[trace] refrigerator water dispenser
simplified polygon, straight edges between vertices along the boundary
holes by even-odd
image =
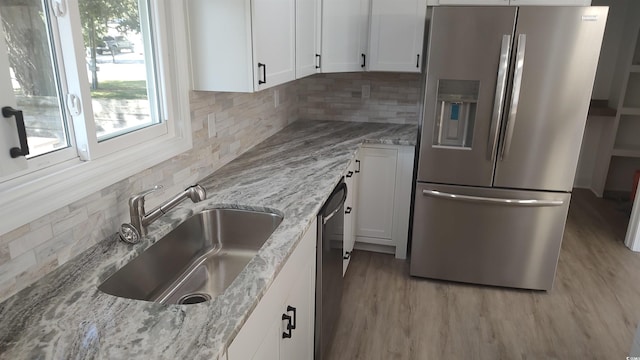
[[[479,81],[457,80],[440,80],[438,84],[438,96],[434,136],[433,143],[433,147],[450,147],[464,149],[470,149],[472,145],[473,134],[476,110],[476,106],[478,99]]]

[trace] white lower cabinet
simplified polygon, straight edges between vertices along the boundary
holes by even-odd
[[[244,325],[227,349],[228,360],[280,360],[290,359],[309,360],[313,359],[314,334],[316,241],[317,223],[314,221],[295,250]]]
[[[358,158],[360,162],[357,201],[354,206],[357,211],[355,234],[355,247],[361,249],[394,253],[396,257],[402,259],[406,258],[413,169],[414,146],[372,145],[366,145],[360,149]]]
[[[357,209],[356,205],[357,201],[358,187],[360,160],[358,160],[358,153],[356,155],[349,165],[347,171],[344,175],[347,188],[347,197],[345,201],[344,228],[343,259],[343,275],[344,277],[349,264],[355,241],[355,230],[357,213]]]

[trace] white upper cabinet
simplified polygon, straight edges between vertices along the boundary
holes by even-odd
[[[296,0],[296,79],[311,75],[319,71],[320,63],[321,27],[321,0]]]
[[[190,0],[188,4],[191,60],[192,64],[192,86],[194,90],[213,91],[253,92],[277,85],[295,79],[295,0],[278,0],[262,1],[240,0]]]
[[[591,0],[428,0],[428,5],[464,5],[475,6],[473,5],[506,6],[508,5],[513,6],[557,6],[591,6]]]
[[[284,83],[295,79],[295,0],[281,0],[259,1],[252,1],[254,65],[254,89],[260,90]]]
[[[322,25],[321,68],[322,73],[371,71],[421,72],[421,69],[427,0],[323,0]]]
[[[368,71],[421,72],[423,42],[427,4],[425,0],[371,0],[370,52],[370,60],[368,66]]]
[[[369,18],[369,0],[322,0],[322,25],[321,68],[322,73],[363,71],[366,67]]]

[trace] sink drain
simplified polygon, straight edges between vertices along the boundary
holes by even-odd
[[[179,299],[178,304],[195,304],[205,302],[209,300],[211,300],[211,296],[207,294],[201,293],[191,293],[193,294],[189,294],[185,295]]]

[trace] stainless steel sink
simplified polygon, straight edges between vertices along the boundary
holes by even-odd
[[[224,291],[257,253],[282,220],[282,216],[273,213],[231,209],[209,209],[192,216],[133,260],[111,276],[98,287],[101,291],[116,296],[172,304],[192,304],[210,300]]]

